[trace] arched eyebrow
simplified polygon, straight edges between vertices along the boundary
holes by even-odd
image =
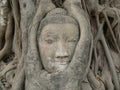
[[[57,35],[55,33],[49,32],[48,32],[46,36],[48,37],[53,36],[51,37],[57,38]]]
[[[67,37],[66,40],[73,40],[78,41],[79,39],[77,36],[75,37]]]
[[[58,36],[54,33],[47,33],[48,38],[50,36]]]
[[[79,39],[79,35],[77,35],[73,36],[64,34],[63,36],[65,37],[63,37],[65,40],[70,39],[74,39],[78,41]]]
[[[59,38],[58,37],[55,33],[49,32],[45,32],[43,36],[42,35],[42,39],[45,39],[51,37],[55,39]]]

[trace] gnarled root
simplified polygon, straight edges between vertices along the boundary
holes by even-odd
[[[12,62],[8,64],[5,68],[5,70],[4,68],[2,72],[0,72],[0,77],[4,76],[7,72],[17,67],[17,64],[15,64],[19,61],[12,61]]]
[[[15,80],[13,82],[14,85],[13,84],[11,90],[23,90],[23,86],[24,86],[24,80],[25,80],[24,70],[25,70],[24,67],[19,71],[20,72],[19,75],[17,77],[15,77]],[[15,81],[15,80],[17,80]],[[17,82],[16,82],[17,81]]]
[[[12,45],[13,35],[13,18],[11,12],[8,17],[7,28],[6,27],[5,40],[5,44],[3,48],[0,52],[0,60],[6,55],[9,53],[10,53]]]
[[[89,70],[88,77],[88,79],[93,90],[105,90],[105,88],[104,84],[101,80],[97,80],[92,71],[93,70]]]
[[[4,42],[4,39],[6,30],[6,26],[4,26],[0,25],[0,50],[3,48],[5,40]]]
[[[117,74],[116,72],[114,63],[110,54],[110,52],[108,48],[107,43],[106,43],[104,35],[102,33],[101,38],[101,39],[104,49],[105,49],[105,53],[108,60],[108,64],[110,68],[111,73],[113,81],[115,85],[116,90],[119,90],[120,88],[118,79]]]
[[[102,78],[105,85],[107,89],[108,90],[114,90],[114,86],[112,82],[112,79],[110,73],[108,69],[106,69],[106,66],[103,71],[103,75]],[[107,67],[108,67],[108,66],[107,65]]]
[[[71,16],[73,16],[78,22],[80,29],[80,39],[76,48],[75,53],[71,62],[69,66],[67,72],[68,70],[69,76],[71,75],[73,76],[70,76],[78,79],[82,81],[85,77],[87,75],[91,60],[92,48],[92,44],[93,42],[90,24],[87,14],[87,13],[84,12],[80,6],[81,5],[81,1],[79,0],[66,0],[64,4],[65,9],[67,9],[67,10]]]
[[[28,49],[27,58],[25,62],[25,74],[27,79],[26,80],[27,85],[26,88],[25,86],[26,90],[34,90],[31,88],[33,88],[37,90],[37,87],[34,87],[34,85],[33,82],[34,84],[33,78],[35,78],[36,78],[36,74],[38,71],[39,73],[42,67],[41,64],[39,60],[39,56],[38,53],[36,40],[37,38],[36,39],[37,35],[36,37],[37,33],[36,35],[39,25],[39,24],[43,17],[51,10],[55,8],[55,6],[52,2],[51,0],[41,0],[39,6],[35,15],[33,19],[33,21],[31,25],[30,24],[29,32],[30,30],[28,41],[29,39],[29,45]],[[11,89],[14,90],[19,90],[17,89]],[[48,6],[50,7],[45,7]],[[31,67],[32,64],[32,69]],[[33,77],[32,79],[31,76]]]
[[[7,0],[1,0],[0,3],[0,51],[3,47],[5,42],[5,35],[7,23],[7,19],[8,15],[9,5]]]

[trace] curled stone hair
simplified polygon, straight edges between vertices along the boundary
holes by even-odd
[[[49,24],[59,24],[70,23],[76,25],[79,29],[78,24],[78,22],[72,17],[67,14],[67,10],[66,12],[65,10],[61,8],[57,8],[55,9],[54,9],[48,13],[44,19],[40,22],[40,27],[38,29],[38,35],[40,35],[41,29],[42,31],[43,27]]]

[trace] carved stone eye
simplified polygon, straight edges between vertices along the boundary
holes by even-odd
[[[51,39],[49,39],[45,41],[49,44],[52,44],[54,41]]]

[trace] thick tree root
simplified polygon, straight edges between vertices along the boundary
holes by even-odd
[[[6,26],[4,26],[0,25],[0,50],[3,48],[5,40],[4,42],[4,39],[6,30]]]
[[[38,72],[39,72],[41,67],[41,65],[39,64],[38,63],[41,63],[39,61],[37,49],[36,37],[38,36],[36,36],[38,25],[39,27],[39,23],[46,13],[53,9],[54,8],[56,7],[51,3],[51,0],[41,0],[40,3],[40,4],[36,13],[35,18],[34,16],[33,20],[32,24],[31,24],[29,29],[30,31],[29,41],[28,54],[27,60],[25,62],[25,74],[27,77],[25,78],[29,78],[30,81],[27,81],[29,79],[26,79],[27,84],[28,83],[29,83],[27,88],[25,89],[28,90],[32,90],[32,88],[30,88],[35,86],[33,85],[31,84],[33,83],[35,83],[30,80],[33,79],[28,77],[32,76],[30,75],[35,76],[36,73],[33,72]],[[13,85],[12,90],[23,90],[22,87],[22,83],[25,83],[23,82],[24,74],[24,67],[21,71],[22,74],[17,76],[16,77],[13,83],[14,84],[16,85]],[[30,65],[31,60],[35,66],[35,68],[33,71],[32,69],[32,73],[31,71],[31,63]],[[46,8],[46,4],[49,4],[47,5],[51,7],[47,7]],[[16,81],[17,80],[20,82],[16,83]],[[28,58],[29,57],[31,57],[35,59]],[[38,64],[34,64],[35,63],[36,63]],[[31,72],[31,73],[30,73],[28,72]],[[36,66],[37,65],[39,66]]]
[[[114,41],[116,47],[118,52],[119,52],[120,55],[120,50],[118,45],[117,42],[117,41],[114,34],[111,26],[108,18],[106,13],[104,11],[103,13],[105,18],[109,29]]]
[[[25,81],[24,69],[25,71],[24,67],[18,72],[20,72],[19,75],[17,75],[14,79],[13,83],[12,84],[12,88],[9,90],[23,90],[25,84],[24,81],[25,83],[24,79]],[[17,81],[19,82],[16,82]]]
[[[67,10],[69,14],[75,18],[78,22],[80,27],[80,39],[76,48],[76,50],[72,60],[69,66],[67,71],[69,72],[69,76],[74,77],[82,81],[86,76],[88,72],[91,61],[91,57],[89,60],[89,56],[90,58],[92,53],[91,50],[92,52],[92,44],[93,40],[92,42],[93,39],[92,38],[91,29],[88,17],[86,13],[80,8],[81,2],[77,0],[66,0],[64,4],[64,6]],[[83,72],[84,71],[86,72]]]
[[[106,86],[107,90],[115,90],[115,88],[112,81],[111,75],[109,71],[107,63],[106,64],[103,71],[103,76],[101,77],[103,81],[105,86]]]
[[[5,37],[5,44],[3,48],[0,52],[0,61],[1,61],[3,57],[9,53],[10,53],[12,45],[13,35],[13,19],[12,14],[9,14],[7,25]]]
[[[92,70],[89,70],[88,77],[88,79],[92,88],[94,89],[92,90],[105,90],[105,88],[104,84],[101,80],[97,80],[95,76],[94,75]]]
[[[0,3],[0,51],[3,47],[5,42],[5,33],[6,31],[7,23],[8,17],[7,19],[8,15],[9,9],[8,1],[6,0],[7,1],[1,0]]]
[[[37,39],[37,32],[39,25],[40,22],[44,16],[45,15],[51,10],[55,8],[55,6],[52,2],[51,0],[41,0],[37,11],[33,19],[32,25],[31,23],[29,30],[30,29],[29,44],[28,50],[28,54],[26,55],[28,55],[28,59],[26,61],[27,63],[31,62],[29,63],[33,62],[34,63],[39,63],[39,64],[35,64],[35,65],[39,65],[40,66],[37,66],[36,70],[39,71],[42,67],[42,65],[40,64],[39,57],[38,53],[37,42],[36,43]],[[46,5],[50,6],[48,7],[44,6]],[[29,68],[31,67],[27,67],[25,68]],[[31,59],[32,58],[34,59]]]
[[[110,69],[112,76],[113,81],[115,85],[116,90],[120,90],[120,87],[117,75],[114,63],[110,54],[110,52],[107,46],[107,44],[105,40],[105,36],[104,38],[103,33],[101,39],[101,40],[103,44],[105,51],[106,56],[108,60],[108,64],[110,67]]]
[[[14,33],[15,37],[14,35],[15,39],[14,37],[15,41],[15,47],[16,49],[17,47],[17,51],[15,48],[15,52],[16,57],[20,58],[21,56],[22,49],[20,48],[22,48],[21,45],[21,32],[22,34],[20,27],[20,15],[19,8],[19,4],[17,0],[10,0],[11,6],[12,10],[13,8],[12,12],[13,10],[13,15],[15,23],[15,35]]]

